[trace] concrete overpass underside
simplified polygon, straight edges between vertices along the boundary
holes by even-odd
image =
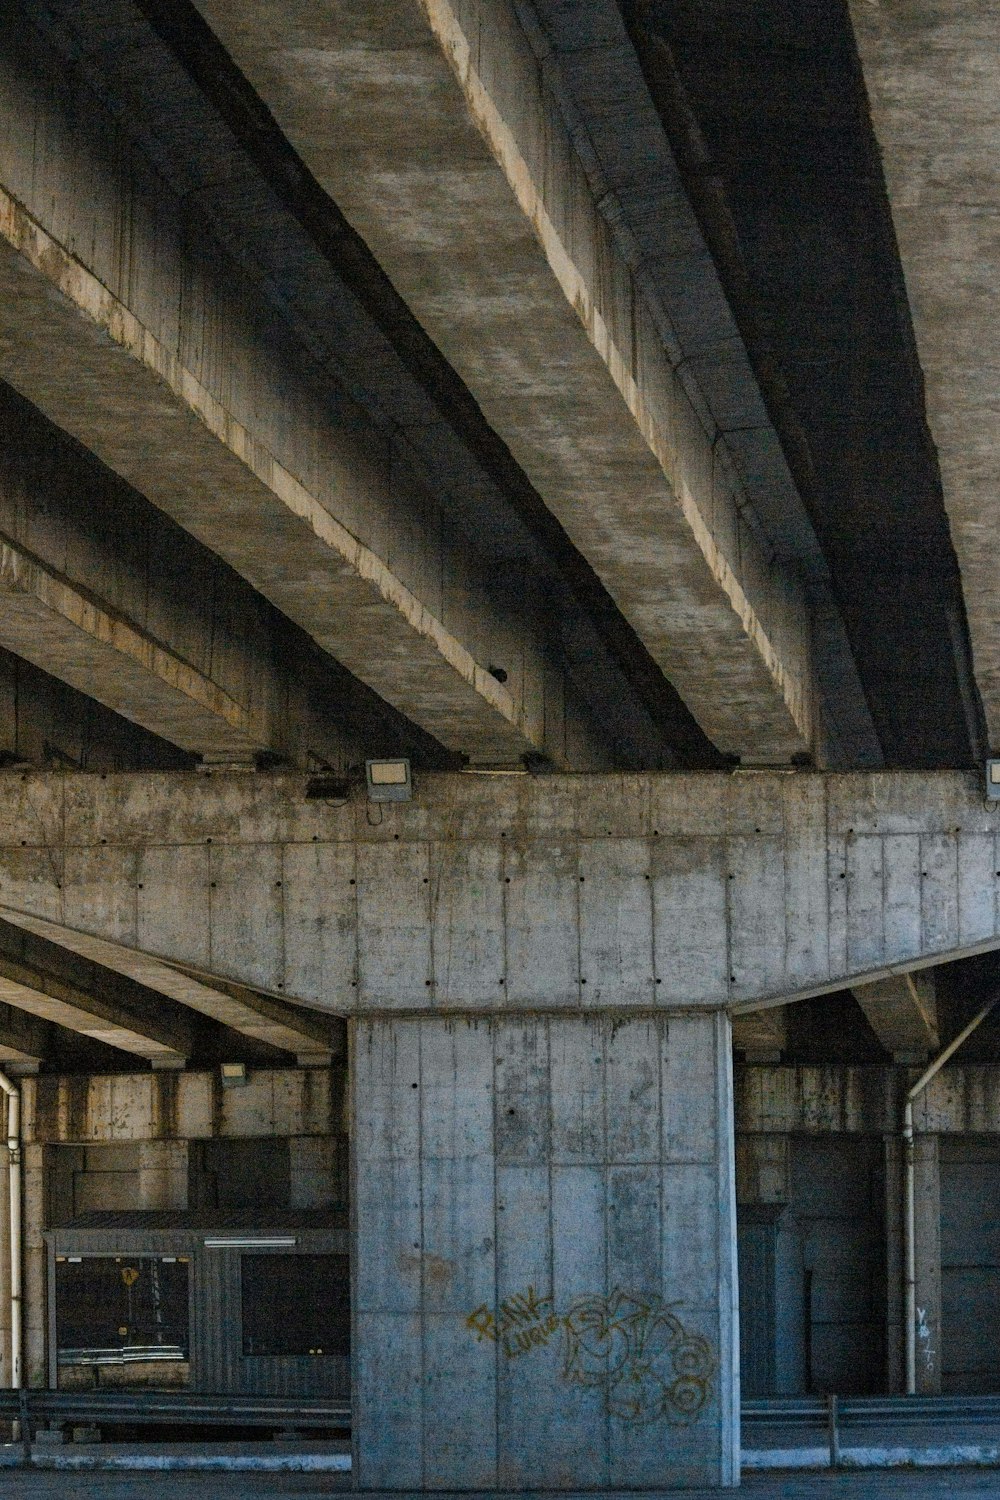
[[[11,1172],[0,1184],[0,1381],[98,1392],[176,1390],[351,1403],[354,1487],[370,1491],[658,1490],[740,1482],[739,1397],[998,1391],[1000,1017],[1000,844],[981,764],[995,738],[988,438],[990,134],[980,63],[985,16],[764,0],[752,7],[622,0],[0,0],[0,1056]],[[379,801],[364,765],[409,763],[402,801]],[[963,1051],[925,1083],[921,1075],[960,1037]]]

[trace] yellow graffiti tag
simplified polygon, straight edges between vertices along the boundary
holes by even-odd
[[[560,1326],[560,1320],[553,1310],[552,1297],[539,1297],[534,1287],[529,1286],[525,1292],[515,1294],[501,1303],[495,1315],[485,1303],[468,1315],[466,1325],[475,1335],[478,1343],[487,1339],[499,1345],[506,1358],[515,1358],[535,1347],[544,1346]]]
[[[501,1302],[495,1314],[485,1302],[469,1314],[465,1324],[479,1343],[488,1340],[498,1345],[505,1358],[514,1359],[548,1344],[557,1331],[563,1332],[561,1377],[569,1384],[601,1389],[608,1414],[630,1424],[642,1425],[658,1420],[685,1424],[696,1420],[711,1397],[715,1360],[709,1343],[702,1335],[688,1332],[670,1306],[659,1295],[631,1293],[617,1287],[609,1294],[577,1298],[563,1315],[555,1312],[552,1296],[540,1297],[531,1286]]]

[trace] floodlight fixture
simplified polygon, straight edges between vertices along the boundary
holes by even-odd
[[[408,758],[402,757],[390,759],[366,759],[366,774],[368,799],[377,802],[408,801],[412,796],[411,766]]]

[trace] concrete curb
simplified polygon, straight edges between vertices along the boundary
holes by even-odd
[[[167,1451],[146,1452],[130,1451],[93,1453],[66,1451],[33,1452],[27,1463],[18,1447],[7,1445],[0,1451],[0,1469],[34,1469],[51,1471],[96,1472],[133,1471],[180,1472],[351,1473],[351,1456],[345,1453],[291,1452],[287,1453],[189,1452],[171,1453]]]
[[[1000,1467],[1000,1444],[943,1444],[929,1447],[895,1446],[841,1447],[839,1468],[845,1470],[905,1468],[980,1467]],[[828,1446],[811,1447],[744,1450],[741,1457],[741,1466],[744,1472],[757,1472],[779,1470],[814,1470],[831,1468]]]

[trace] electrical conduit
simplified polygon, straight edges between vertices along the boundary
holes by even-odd
[[[9,1249],[10,1325],[11,1347],[10,1388],[20,1389],[22,1384],[23,1318],[22,1265],[22,1173],[20,1127],[20,1091],[0,1069],[0,1088],[6,1096],[7,1141],[9,1181],[8,1188],[9,1210]]]
[[[936,1074],[992,1010],[1000,998],[999,994],[993,998],[944,1049],[926,1069],[908,1091],[904,1105],[902,1134],[904,1157],[904,1202],[903,1229],[905,1308],[905,1356],[906,1394],[916,1394],[916,1267],[915,1244],[915,1150],[913,1116],[914,1101],[920,1095]]]

